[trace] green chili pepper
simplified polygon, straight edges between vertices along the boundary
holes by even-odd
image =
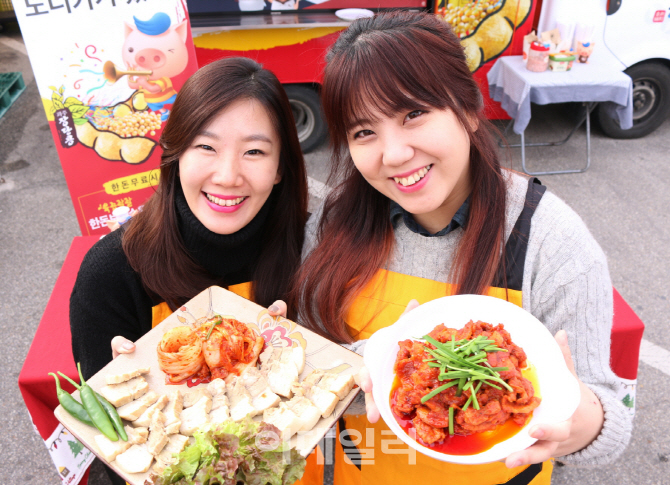
[[[103,433],[106,437],[112,441],[118,441],[118,437],[115,431],[111,421],[97,398],[92,388],[86,384],[81,371],[79,362],[77,365],[81,383],[80,394],[83,406],[87,411],[96,428]]]
[[[127,434],[124,428],[123,423],[114,406],[102,396],[94,390],[95,395],[111,421],[116,431],[123,441],[127,441],[128,439]],[[78,389],[82,386],[80,386],[67,376],[59,372],[57,373],[67,380]]]
[[[124,441],[128,441],[128,437],[123,424],[119,415],[114,406],[102,396],[98,393],[94,391],[96,397],[105,411],[107,415],[110,419],[120,438]]]
[[[56,381],[57,393],[58,399],[62,407],[73,417],[81,422],[90,426],[95,426],[87,412],[82,405],[82,404],[77,401],[66,391],[61,388],[58,377],[54,373],[50,373],[47,375],[53,375]]]

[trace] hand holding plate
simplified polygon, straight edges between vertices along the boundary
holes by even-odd
[[[287,306],[285,302],[281,300],[277,300],[268,308],[268,312],[272,317],[280,316],[287,319]]]
[[[121,354],[127,354],[135,352],[135,344],[129,340],[121,336],[117,336],[112,339],[111,344],[112,351],[113,355],[113,360]]]
[[[560,457],[581,450],[590,444],[600,433],[604,420],[604,411],[598,398],[585,384],[578,379],[581,396],[580,402],[574,414],[567,420],[553,425],[545,424],[534,426],[529,433],[531,437],[538,439],[536,443],[525,450],[510,455],[505,462],[508,467],[512,468],[533,463],[540,463],[552,457]],[[555,339],[561,350],[567,366],[571,373],[577,378],[571,353],[568,344],[567,333],[562,329],[556,334]]]

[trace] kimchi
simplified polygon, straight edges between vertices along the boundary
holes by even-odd
[[[215,315],[194,329],[189,326],[176,327],[166,332],[158,346],[157,351],[159,367],[165,373],[169,383],[176,384],[193,377],[203,382],[218,378],[226,379],[230,375],[240,375],[246,367],[255,365],[265,341],[245,324],[235,319]]]
[[[264,339],[243,323],[235,319],[215,316],[201,325],[196,332],[202,343],[202,348],[205,361],[210,370],[213,379],[218,378],[226,379],[230,374],[240,375],[246,367],[255,365],[264,344]]]
[[[166,375],[168,382],[175,384],[192,377],[206,379],[211,375],[205,361],[201,342],[194,330],[187,326],[179,326],[166,332],[158,345],[157,354],[159,367]]]

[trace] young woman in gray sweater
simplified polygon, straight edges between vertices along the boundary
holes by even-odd
[[[388,433],[371,398],[372,383],[363,373],[360,387],[366,392],[367,414],[348,414],[340,423],[340,432],[362,436],[374,429],[374,465],[356,465],[344,459],[352,451],[336,444],[335,484],[448,480],[449,484],[550,483],[553,456],[566,463],[593,465],[609,463],[622,453],[630,437],[632,419],[616,396],[617,381],[609,366],[609,347],[612,318],[612,289],[605,256],[579,217],[568,206],[533,179],[529,180],[501,167],[491,129],[484,115],[480,92],[467,66],[462,46],[447,24],[428,13],[394,12],[356,21],[343,33],[328,54],[322,96],[334,151],[332,175],[339,183],[308,223],[303,260],[293,300],[301,303],[302,323],[344,344],[364,340],[380,328],[393,324],[411,298],[422,302],[449,294],[498,294],[529,311],[552,332],[580,383],[581,401],[571,420],[555,425],[536,425],[529,433],[538,440],[533,446],[510,455],[505,462],[473,466],[447,464],[417,453],[415,465],[383,448],[383,434]]]

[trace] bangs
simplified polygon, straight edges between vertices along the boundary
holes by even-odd
[[[440,79],[436,73],[442,69],[436,68],[440,61],[439,45],[434,50],[418,44],[425,40],[416,38],[410,33],[374,31],[362,35],[350,51],[328,66],[330,71],[339,71],[328,87],[331,94],[328,104],[330,109],[339,112],[335,118],[340,122],[339,126],[333,127],[338,139],[362,121],[375,121],[380,113],[387,117],[391,117],[401,111],[409,111],[429,107],[440,109],[455,108],[452,95],[447,88],[448,79]]]
[[[389,118],[402,111],[410,112],[419,109],[425,109],[428,105],[409,95],[407,91],[396,83],[384,83],[384,78],[371,77],[352,80],[351,85],[345,87],[352,93],[342,102],[344,129],[348,133],[352,128],[365,123],[378,121],[380,113]],[[384,84],[389,84],[388,90]]]

